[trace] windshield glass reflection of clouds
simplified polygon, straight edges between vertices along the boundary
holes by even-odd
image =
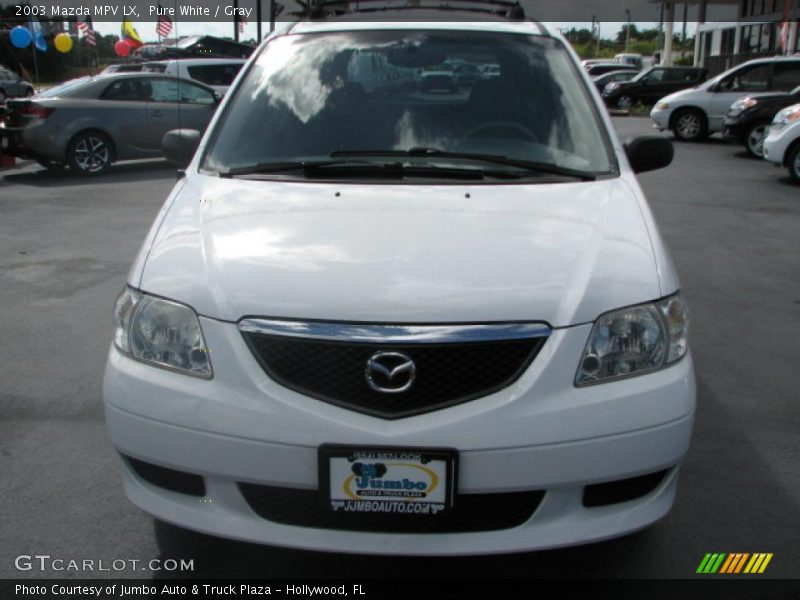
[[[283,36],[268,45],[227,109],[223,123],[217,128],[205,160],[205,169],[220,170],[261,163],[324,160],[334,151],[407,150],[418,146],[445,151],[491,154],[596,172],[611,171],[609,155],[596,117],[565,49],[555,40],[530,36],[475,32],[405,31],[389,30]],[[429,157],[413,157],[414,163],[437,164],[454,160]]]

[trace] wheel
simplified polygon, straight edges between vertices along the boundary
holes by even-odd
[[[707,136],[707,123],[705,117],[700,111],[694,110],[684,110],[677,112],[673,119],[672,129],[674,134],[677,139],[685,141],[695,141],[703,138]]]
[[[793,149],[790,150],[787,160],[787,165],[790,176],[794,182],[800,184],[800,144],[796,144]]]
[[[633,98],[629,95],[622,95],[617,99],[616,104],[617,108],[622,110],[626,110],[630,109],[633,105]]]
[[[86,131],[75,136],[70,143],[67,150],[67,162],[71,169],[82,175],[97,175],[106,171],[113,161],[113,150],[111,141],[105,134],[95,131]]]
[[[758,158],[764,158],[763,145],[766,134],[766,123],[757,123],[748,130],[745,137],[745,146],[749,154]]]
[[[491,121],[476,126],[466,132],[463,137],[466,138],[472,137],[483,131],[494,129],[503,129],[512,130],[521,133],[527,138],[534,142],[539,142],[538,137],[530,129],[519,123],[511,121]]]

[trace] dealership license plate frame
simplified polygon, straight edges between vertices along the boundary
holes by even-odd
[[[332,513],[341,512],[348,514],[359,514],[359,511],[345,512],[344,504],[353,500],[343,500],[332,496],[331,474],[333,461],[343,459],[353,464],[358,460],[409,460],[408,455],[418,455],[429,462],[419,461],[420,466],[425,466],[433,462],[440,461],[444,463],[444,485],[443,506],[437,508],[438,502],[395,498],[368,498],[372,500],[382,500],[390,503],[403,502],[432,505],[430,512],[412,513],[421,517],[433,518],[451,512],[455,503],[455,492],[457,488],[458,456],[457,450],[449,448],[410,447],[384,446],[357,446],[330,444],[324,444],[318,448],[318,463],[320,499]],[[376,511],[380,514],[399,514],[394,511]],[[337,507],[334,503],[341,503]]]

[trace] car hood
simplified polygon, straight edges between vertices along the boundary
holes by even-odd
[[[439,323],[502,321],[544,321],[556,327],[589,322],[605,311],[657,298],[661,293],[653,246],[633,182],[622,177],[594,182],[523,185],[420,185],[348,184],[235,180],[192,174],[172,195],[132,271],[130,282],[145,291],[189,304],[200,314],[230,322],[249,316],[372,322]]]
[[[703,106],[710,101],[711,93],[707,91],[705,84],[709,82],[704,82],[704,83],[672,93],[664,97],[659,100],[660,103],[669,102],[675,103],[682,102],[700,102]]]

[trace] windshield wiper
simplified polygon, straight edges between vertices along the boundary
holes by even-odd
[[[453,168],[422,165],[409,165],[398,162],[379,162],[367,160],[345,159],[335,160],[274,162],[267,162],[232,168],[219,172],[219,176],[227,178],[276,173],[288,171],[302,171],[305,176],[313,177],[322,175],[359,177],[365,175],[375,177],[398,178],[419,176],[423,177],[482,180],[486,174],[483,170],[471,168]]]
[[[548,163],[511,158],[501,155],[444,151],[436,148],[416,146],[405,150],[342,150],[331,152],[331,158],[348,157],[425,157],[459,159],[480,161],[492,164],[504,165],[541,173],[570,177],[586,181],[592,181],[597,179],[597,174],[592,172],[579,170]]]
[[[327,167],[349,165],[374,165],[375,162],[354,160],[322,160],[320,161],[308,161],[266,162],[230,168],[226,170],[222,170],[218,173],[220,177],[233,177],[246,175],[276,173],[278,172],[319,168],[320,167]]]

